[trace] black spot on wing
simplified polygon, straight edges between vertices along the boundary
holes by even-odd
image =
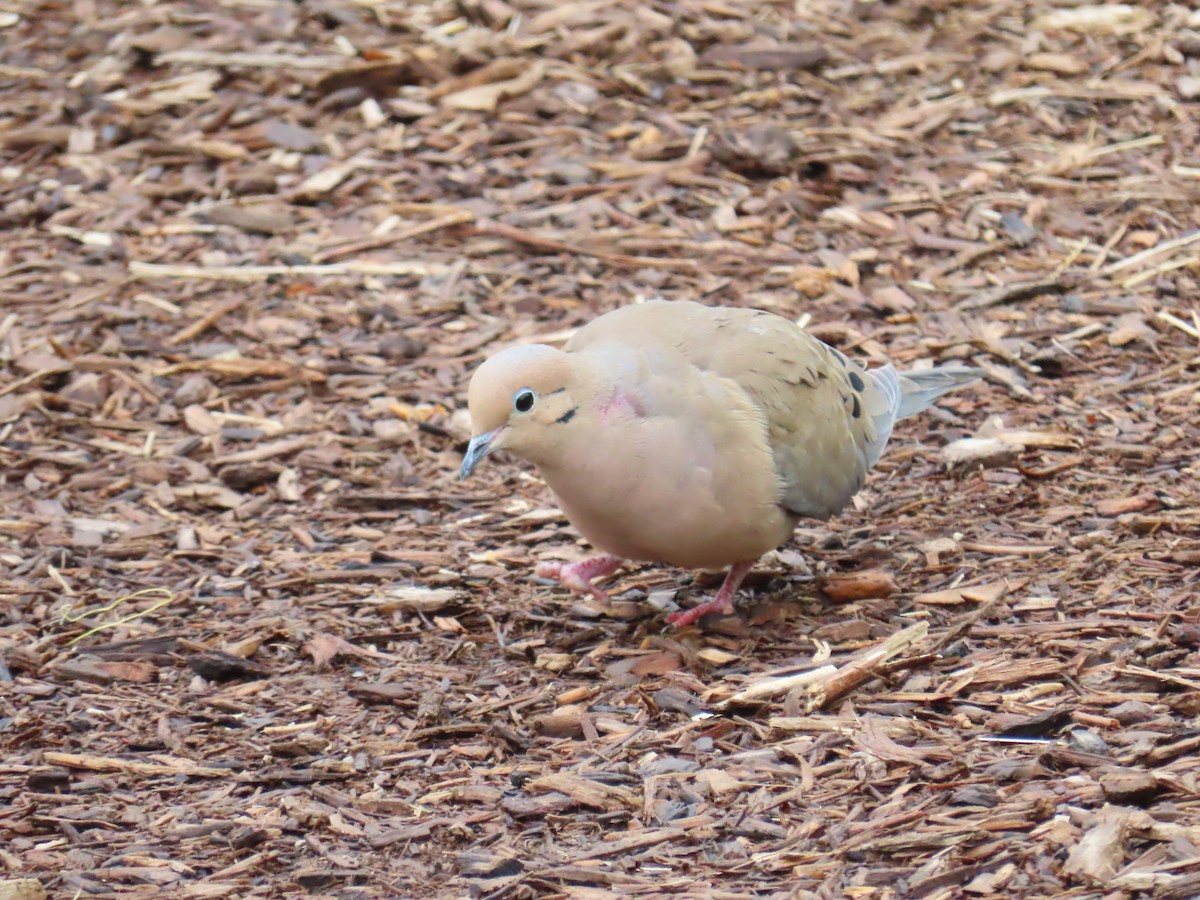
[[[849,371],[849,379],[853,387],[856,391],[861,392],[865,389],[865,383],[861,376],[856,371]]]
[[[792,387],[809,386],[816,386],[816,374],[812,367],[802,364],[800,360],[784,358],[784,365],[781,369],[781,373],[778,377],[782,382]]]
[[[572,420],[578,411],[577,407],[570,409],[555,420],[555,424],[565,424]]]
[[[861,418],[861,407],[860,402],[857,396],[852,396],[852,414],[855,419]]]

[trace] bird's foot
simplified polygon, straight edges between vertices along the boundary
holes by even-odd
[[[681,628],[690,625],[709,613],[731,614],[734,610],[734,596],[743,579],[753,566],[754,561],[736,564],[732,566],[717,594],[710,600],[688,610],[683,610],[667,616],[668,623]]]
[[[610,556],[599,556],[568,564],[556,561],[544,561],[537,564],[535,572],[538,577],[554,579],[573,592],[590,595],[599,602],[604,603],[608,601],[607,593],[592,583],[593,579],[606,577],[616,571],[622,565],[622,559]]]
[[[690,625],[709,613],[718,613],[724,615],[732,613],[734,608],[732,598],[723,598],[718,595],[712,599],[688,610],[682,610],[671,614],[666,618],[670,624],[681,628]]]

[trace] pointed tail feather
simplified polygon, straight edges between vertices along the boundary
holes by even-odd
[[[960,366],[947,366],[923,370],[910,370],[899,374],[900,396],[895,418],[902,419],[917,414],[931,405],[937,398],[950,391],[979,379],[984,374],[982,369]]]
[[[863,396],[863,405],[874,426],[875,436],[861,448],[865,465],[870,468],[877,461],[889,439],[895,422],[924,410],[943,394],[977,379],[983,375],[982,370],[968,367],[951,366],[922,370],[912,370],[901,373],[889,364],[882,367],[862,372],[867,383]]]

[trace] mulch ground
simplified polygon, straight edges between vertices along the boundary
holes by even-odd
[[[1200,17],[1177,4],[665,0],[0,0],[0,873],[53,897],[1189,897],[1200,895]],[[624,570],[607,605],[571,596],[532,575],[536,562],[586,552],[534,474],[508,458],[458,482],[470,370],[488,353],[515,340],[560,340],[600,313],[640,297],[763,307],[804,322],[816,335],[867,361],[970,362],[988,378],[905,423],[853,507],[763,559],[744,590],[738,617],[672,631],[663,614],[710,595],[718,577],[651,567]],[[0,897],[40,896],[0,878]]]

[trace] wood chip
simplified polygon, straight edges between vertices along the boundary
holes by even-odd
[[[0,682],[0,871],[58,897],[441,896],[958,898],[1197,897],[1200,523],[1200,153],[1196,152],[1200,17],[1190,5],[1072,0],[883,3],[579,0],[113,2],[0,3]],[[592,554],[535,471],[499,452],[463,484],[456,475],[471,428],[465,392],[472,370],[503,346],[566,342],[599,313],[654,297],[772,310],[867,366],[978,365],[986,378],[897,426],[856,500],[827,521],[807,520],[745,580],[734,615],[681,634],[663,620],[676,603],[713,596],[721,576],[632,561],[605,583],[610,602],[575,597],[536,578],[536,563]],[[121,607],[72,624],[70,614],[151,589],[174,599],[124,623]]]

